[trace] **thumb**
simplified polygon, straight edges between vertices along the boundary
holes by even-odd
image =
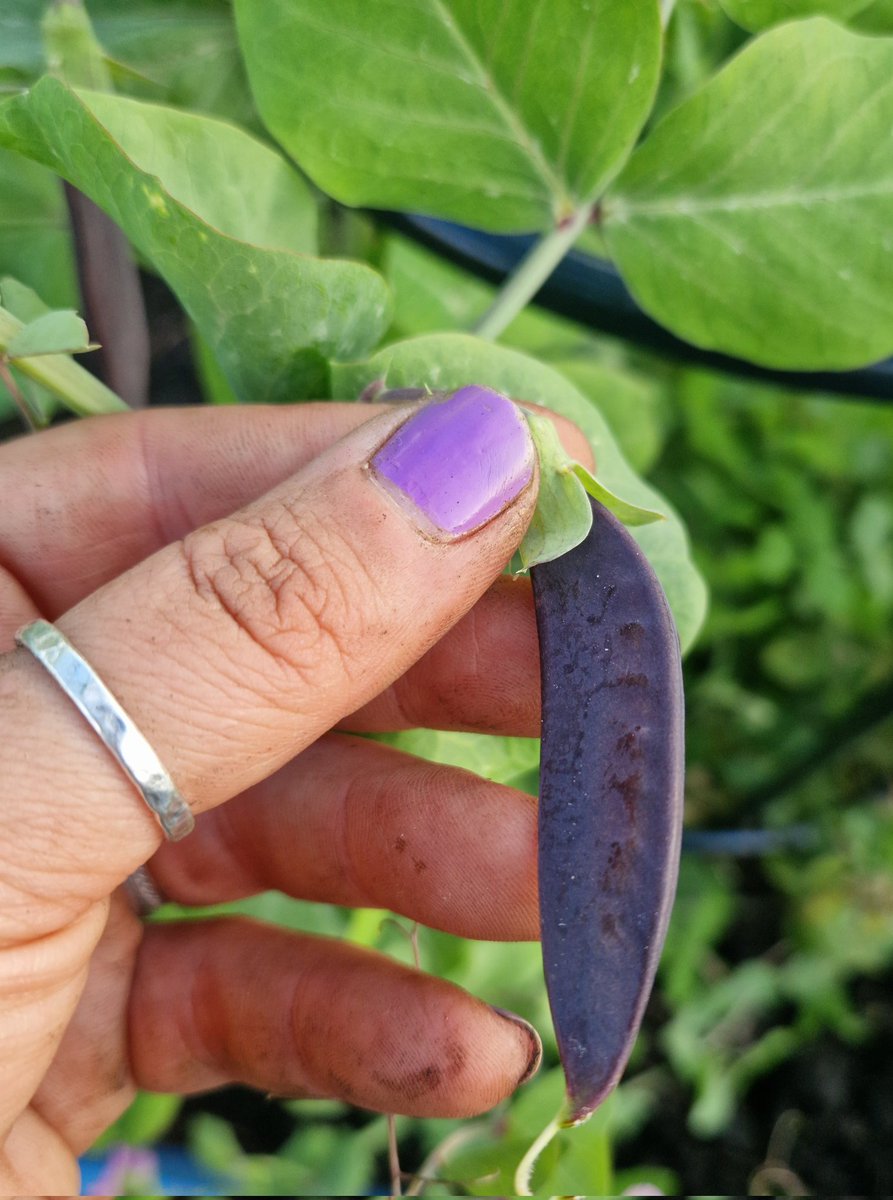
[[[466,387],[449,397],[383,414],[362,426],[261,500],[172,544],[94,593],[59,620],[58,626],[97,672],[143,732],[196,814],[220,804],[265,777],[396,679],[477,601],[515,550],[532,515],[536,489],[536,460],[525,418],[507,398],[484,388]],[[6,731],[0,756],[0,877],[45,904],[27,906],[28,929],[0,929],[0,936],[35,938],[50,928],[108,892],[156,849],[161,837],[154,819],[72,703],[26,651],[0,658],[0,726]],[[26,886],[36,863],[39,879]]]

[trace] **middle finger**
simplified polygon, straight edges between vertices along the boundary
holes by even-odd
[[[532,940],[538,937],[536,870],[536,804],[533,798],[460,769],[429,763],[376,743],[341,735],[326,735],[274,775],[222,807],[202,815],[190,840],[162,846],[151,862],[152,876],[168,899],[193,906],[218,903],[276,889],[294,897],[352,907],[386,908],[426,925],[461,936],[492,940]]]

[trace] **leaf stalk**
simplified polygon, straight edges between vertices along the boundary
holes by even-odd
[[[494,302],[474,326],[473,332],[486,340],[495,340],[533,298],[589,223],[594,207],[588,202],[538,241],[503,284]]]

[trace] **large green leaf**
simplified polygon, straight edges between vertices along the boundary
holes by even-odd
[[[52,166],[106,210],[170,285],[213,350],[241,399],[257,401],[291,400],[319,393],[326,387],[326,359],[368,353],[387,324],[388,294],[381,277],[364,265],[309,257],[282,246],[307,245],[308,233],[301,214],[309,213],[302,183],[274,153],[236,129],[203,118],[112,96],[72,91],[53,78],[44,78],[29,93],[0,106],[0,142]]]
[[[893,28],[893,4],[888,0],[720,0],[722,6],[732,19],[746,29],[756,31],[791,19],[824,15],[858,27],[880,30]]]
[[[658,0],[532,0],[514,3],[497,0],[343,0],[331,6],[312,0],[236,0],[237,24],[258,108],[270,129],[321,188],[344,203],[424,212],[495,230],[547,228],[600,191],[628,154],[653,103],[661,55]]]
[[[157,178],[167,194],[220,232],[253,244],[293,250],[303,254],[316,254],[317,205],[307,185],[283,158],[232,124],[170,108],[113,95],[78,89],[77,94],[102,126],[141,171]]]
[[[707,609],[704,583],[691,561],[685,531],[668,502],[631,470],[597,410],[558,372],[521,353],[462,334],[435,334],[414,338],[383,349],[366,362],[334,365],[332,371],[333,395],[345,397],[357,396],[373,380],[384,379],[388,387],[430,386],[433,390],[451,390],[470,383],[485,384],[523,401],[541,404],[575,421],[588,436],[596,456],[597,476],[609,489],[630,502],[662,513],[669,519],[630,530],[650,559],[665,589],[675,617],[683,647],[692,644]]]
[[[845,369],[869,363],[893,352],[893,244],[888,231],[893,223],[893,41],[854,34],[823,18],[780,26],[756,39],[697,94],[666,117],[636,152],[605,202],[605,231],[610,248],[634,294],[646,310],[687,341],[767,365],[795,369]]]
[[[854,34],[824,18],[780,26],[757,39],[703,89],[664,119],[633,157],[605,203],[605,234],[629,287],[649,313],[690,342],[776,367],[841,370],[867,364],[893,351],[893,259],[886,232],[893,219],[893,87],[893,42]]]

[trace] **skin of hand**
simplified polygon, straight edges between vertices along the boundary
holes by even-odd
[[[0,1194],[78,1194],[76,1158],[128,1106],[137,1088],[186,1094],[239,1081],[280,1095],[334,1097],[372,1109],[430,1117],[461,1117],[488,1110],[534,1070],[540,1049],[534,1031],[445,982],[359,948],[238,919],[145,925],[133,914],[120,885],[146,860],[163,896],[184,904],[212,904],[273,889],[314,901],[385,908],[464,937],[510,940],[537,937],[535,801],[464,771],[425,763],[353,734],[421,726],[531,736],[539,731],[537,644],[529,582],[499,576],[532,516],[537,485],[534,458],[517,436],[498,491],[488,474],[459,479],[462,503],[479,491],[483,503],[457,514],[407,480],[407,463],[428,461],[429,492],[454,486],[435,439],[457,437],[412,424],[424,406],[328,404],[273,408],[159,410],[84,420],[0,445],[0,1186]],[[165,764],[198,818],[195,832],[179,844],[163,843],[160,829],[111,756],[55,682],[13,639],[16,629],[40,615],[56,623],[117,696]],[[554,417],[568,452],[587,463],[590,448],[575,426]],[[484,428],[472,459],[500,453]]]

